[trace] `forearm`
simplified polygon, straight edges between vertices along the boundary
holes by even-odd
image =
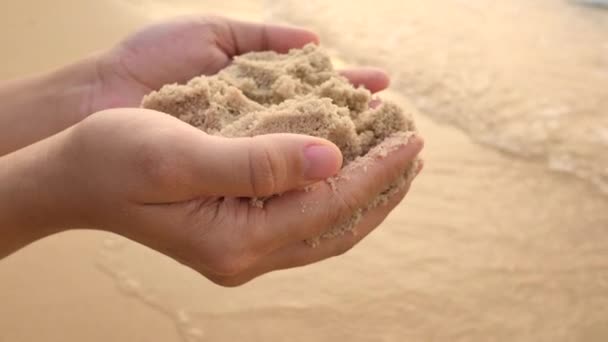
[[[0,156],[5,155],[59,132],[83,119],[88,113],[89,97],[92,91],[96,74],[94,58],[92,57],[82,61],[45,74],[28,77],[24,79],[0,82]]]
[[[43,140],[0,158],[0,258],[7,255],[36,240],[64,229],[69,225],[68,216],[70,200],[68,174],[63,175],[61,156],[62,143],[65,139],[66,131]]]

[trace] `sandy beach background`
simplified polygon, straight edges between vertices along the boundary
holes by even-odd
[[[393,75],[393,87],[384,96],[418,108],[417,121],[426,140],[426,167],[407,199],[377,231],[346,256],[305,268],[270,274],[236,290],[217,287],[192,271],[159,254],[127,240],[102,232],[74,231],[47,238],[0,262],[0,341],[336,341],[606,341],[608,333],[608,141],[608,11],[580,6],[561,0],[513,1],[453,0],[300,1],[120,0],[89,1],[61,0],[49,2],[26,0],[2,4],[0,44],[3,53],[0,80],[58,66],[110,45],[145,23],[184,13],[217,13],[245,19],[284,22],[307,26],[321,33],[322,42],[342,64],[381,66]]]

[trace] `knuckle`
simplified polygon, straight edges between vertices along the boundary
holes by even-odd
[[[335,197],[338,206],[343,213],[352,213],[359,209],[360,205],[359,206],[359,201],[356,195],[349,192],[341,192],[337,189]]]
[[[350,217],[358,210],[360,209],[360,205],[357,196],[349,192],[341,192],[337,189],[334,193],[334,203],[333,208],[338,210],[332,210],[333,215],[332,220],[334,224],[338,224]]]
[[[252,193],[256,196],[264,196],[276,193],[284,173],[284,169],[281,165],[281,158],[277,156],[276,150],[267,145],[255,143],[249,151],[249,181]]]

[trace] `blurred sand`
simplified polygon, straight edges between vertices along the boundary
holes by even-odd
[[[475,144],[460,131],[432,122],[423,114],[416,118],[428,144],[424,154],[427,167],[404,204],[369,238],[349,254],[312,267],[271,274],[236,290],[216,287],[197,274],[156,253],[128,241],[99,232],[69,232],[39,242],[0,262],[0,341],[287,341],[373,341],[605,341],[608,337],[608,209],[605,197],[584,182],[548,171],[542,164],[514,159]],[[0,15],[6,28],[0,35],[0,44],[6,52],[0,78],[12,77],[62,64],[115,42],[121,36],[152,20],[194,10],[231,14],[242,18],[261,19],[266,16],[261,1],[187,1],[137,0],[76,1],[60,0],[50,3],[29,0],[5,5]],[[396,101],[403,101],[395,92],[383,94]]]

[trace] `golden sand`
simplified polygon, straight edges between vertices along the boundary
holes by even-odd
[[[172,115],[208,133],[228,137],[250,137],[263,134],[280,133],[304,134],[327,139],[339,147],[344,158],[343,167],[363,167],[386,154],[388,150],[407,143],[409,136],[416,131],[411,113],[406,113],[396,104],[386,101],[375,108],[370,107],[372,96],[370,92],[362,87],[356,88],[334,69],[329,55],[316,45],[310,44],[301,49],[293,49],[285,55],[270,51],[249,53],[235,58],[231,64],[214,76],[198,76],[184,85],[175,84],[167,85],[145,97],[142,102],[142,107],[159,111]],[[372,200],[367,207],[357,212],[351,219],[320,236],[325,238],[338,236],[353,229],[365,211],[375,208],[411,180],[418,166],[416,161],[398,182]],[[253,200],[253,206],[262,207],[261,200]],[[316,245],[319,239],[312,239],[311,244]]]
[[[486,341],[605,341],[608,337],[608,204],[604,196],[586,183],[547,170],[543,164],[510,157],[481,146],[460,131],[430,120],[424,110],[415,120],[425,139],[425,171],[415,182],[407,198],[372,235],[346,255],[310,267],[273,273],[237,289],[219,288],[191,270],[139,244],[102,232],[74,231],[50,237],[0,261],[0,341],[286,341]],[[595,57],[603,46],[586,44],[584,39],[570,39],[585,31],[592,38],[606,35],[602,13],[568,5],[569,1],[541,0],[516,0],[501,2],[449,0],[445,1],[381,0],[372,2],[324,1],[290,2],[294,16],[307,19],[321,35],[322,45],[350,61],[366,62],[389,69],[396,91],[380,94],[407,109],[408,102],[399,95],[429,94],[415,106],[435,110],[434,117],[441,121],[441,114],[465,121],[482,109],[496,115],[495,108],[519,108],[543,93],[551,101],[563,92],[553,85],[570,85],[564,93],[590,106],[603,103],[602,72],[591,73],[592,67],[601,67],[604,61]],[[54,67],[108,46],[134,29],[155,19],[186,13],[212,12],[262,21],[262,1],[159,0],[47,1],[8,1],[0,14],[7,28],[0,36],[5,55],[0,77],[5,78]],[[461,90],[485,85],[486,73],[525,92],[503,97],[501,86],[489,97],[477,96],[484,106],[475,106],[467,97],[441,96],[447,80],[451,95],[459,95]],[[522,110],[515,119],[499,115],[498,127],[527,123],[526,116],[532,111]],[[479,63],[478,50],[490,52],[487,59],[498,65]],[[311,17],[312,3],[329,7]],[[549,54],[554,47],[572,46],[558,54]],[[577,120],[594,125],[588,116],[577,116]],[[402,28],[401,36],[392,34],[394,27]],[[359,27],[373,19],[373,27]],[[335,23],[323,25],[322,16]],[[541,45],[522,44],[539,40]]]

